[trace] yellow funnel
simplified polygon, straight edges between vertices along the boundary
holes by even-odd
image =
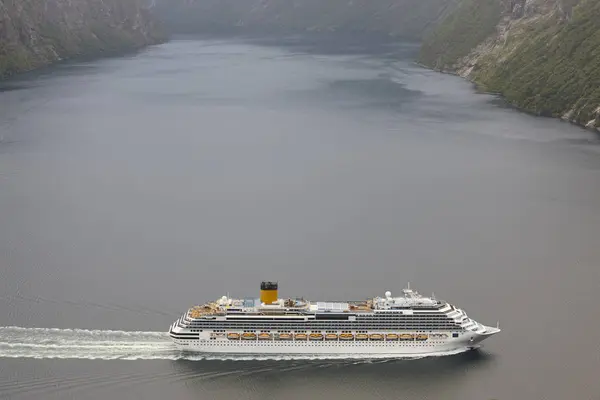
[[[267,304],[271,304],[277,301],[278,297],[278,282],[269,282],[263,281],[261,284],[260,297],[261,303]]]

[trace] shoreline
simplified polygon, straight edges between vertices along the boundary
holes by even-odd
[[[97,51],[88,53],[84,53],[61,57],[51,60],[46,60],[34,65],[30,65],[20,70],[6,73],[0,74],[0,92],[2,92],[2,84],[6,83],[25,75],[42,71],[48,68],[70,62],[83,62],[104,59],[122,57],[128,55],[137,53],[150,47],[160,45],[166,43],[170,40],[170,36],[165,38],[139,46],[125,47],[118,49],[106,51]]]
[[[482,85],[476,81],[460,74],[452,70],[437,69],[414,60],[414,64],[425,69],[444,74],[456,76],[472,84],[478,93],[492,95],[496,96],[503,101],[506,106],[519,112],[536,117],[552,119],[561,121],[595,134],[596,138],[600,140],[600,127],[590,127],[562,117],[537,114],[514,104],[507,99],[502,92],[489,92],[482,89]]]

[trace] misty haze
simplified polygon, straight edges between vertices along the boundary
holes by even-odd
[[[0,1],[0,398],[21,399],[193,398],[242,399],[597,399],[600,392],[597,295],[600,281],[600,166],[599,1],[543,0],[504,2],[497,0],[152,0],[82,0],[77,6],[65,0]],[[378,357],[317,354],[225,354],[182,351],[173,342],[173,324],[181,316],[207,313],[187,308],[229,296],[256,302],[260,315],[270,315],[279,298],[331,302],[329,312],[346,303],[350,314],[401,295],[408,285],[442,306],[448,301],[495,334],[478,345],[447,354],[394,354],[403,332],[370,332],[363,346],[389,346],[391,354]],[[434,346],[446,339],[432,329],[410,331],[410,346]],[[261,331],[270,347],[289,336],[292,347],[299,332]],[[322,331],[341,348],[345,335],[358,344],[359,331],[347,331]],[[216,332],[210,339],[235,346],[234,337]]]

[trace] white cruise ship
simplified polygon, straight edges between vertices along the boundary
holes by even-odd
[[[170,326],[170,336],[180,349],[195,352],[263,355],[268,354],[347,355],[367,355],[407,356],[445,354],[476,348],[481,341],[497,333],[501,329],[483,325],[469,318],[463,310],[433,297],[424,297],[409,288],[403,290],[403,296],[395,297],[388,291],[384,296],[357,302],[310,302],[303,299],[279,299],[277,282],[262,282],[259,299],[235,299],[224,296],[216,301],[191,308]]]

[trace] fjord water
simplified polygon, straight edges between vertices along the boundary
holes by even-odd
[[[322,399],[402,398],[407,399],[593,399],[600,393],[598,293],[600,272],[600,152],[594,134],[557,121],[532,117],[506,107],[491,95],[478,94],[461,78],[424,70],[411,62],[416,45],[312,37],[281,39],[184,38],[125,57],[98,61],[68,63],[2,83],[0,103],[0,397],[35,399],[175,398]],[[503,332],[487,341],[480,351],[439,358],[413,360],[229,359],[191,357],[174,350],[163,331],[190,305],[225,295],[256,296],[262,279],[279,280],[281,295],[333,300],[366,298],[389,290],[397,295],[409,280],[415,289],[453,302],[481,322],[494,326],[499,319]]]

